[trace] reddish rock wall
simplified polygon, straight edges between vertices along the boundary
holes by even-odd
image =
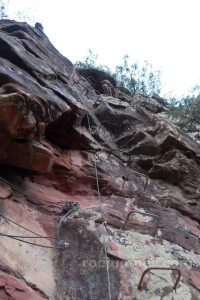
[[[79,76],[71,62],[61,55],[52,45],[44,33],[25,24],[6,20],[0,22],[0,211],[1,215],[0,230],[1,235],[0,260],[0,299],[19,300],[27,299],[76,300],[98,300],[109,299],[109,281],[110,287],[111,299],[138,299],[200,299],[200,193],[199,189],[200,171],[200,153],[197,143],[171,123],[160,113],[162,106],[155,100],[138,95],[132,97],[130,102],[102,95],[98,96],[87,81]],[[153,270],[144,277],[143,289],[139,291],[138,286],[142,273],[149,267],[166,267],[180,270],[182,275],[175,292],[173,287],[177,277],[176,270]],[[80,208],[68,217],[62,218],[73,206],[73,202],[80,203]]]

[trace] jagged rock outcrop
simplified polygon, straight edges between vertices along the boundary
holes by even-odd
[[[32,299],[70,300],[94,300],[109,299],[109,290],[113,300],[144,299],[199,299],[200,295],[200,151],[197,143],[160,114],[163,108],[161,102],[139,95],[124,100],[97,94],[87,81],[78,74],[69,60],[64,57],[55,49],[42,31],[31,27],[26,24],[3,19],[0,23],[0,196],[1,214],[0,231],[1,235],[0,260],[0,298],[7,300]],[[141,290],[138,286],[142,273],[149,267],[167,267],[173,270],[153,270],[144,277]],[[69,217],[63,218],[66,213],[71,211],[75,201],[80,204],[79,210]],[[175,291],[173,287],[177,277],[176,269],[181,270],[181,279],[178,283]]]

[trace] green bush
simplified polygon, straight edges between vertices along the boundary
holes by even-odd
[[[170,107],[168,111],[167,112],[167,116],[175,123],[181,128],[186,130],[187,131],[191,131],[195,125],[200,124],[200,94],[196,96],[194,95],[189,95],[184,97],[180,100],[176,100],[175,98],[172,98],[168,100],[169,106]]]
[[[146,61],[141,66],[137,63],[130,64],[129,56],[125,55],[121,64],[116,66],[113,72],[108,66],[102,65],[97,64],[98,55],[93,53],[90,48],[88,54],[83,61],[79,61],[74,64],[78,68],[95,68],[106,72],[117,80],[118,88],[123,92],[127,94],[132,94],[141,93],[150,96],[154,94],[159,94],[161,88],[160,71],[154,70],[151,64]]]

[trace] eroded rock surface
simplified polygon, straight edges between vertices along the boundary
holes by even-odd
[[[23,299],[80,300],[96,300],[111,299],[115,300],[172,299],[200,299],[200,151],[197,143],[174,125],[162,115],[163,107],[158,101],[140,95],[132,96],[120,95],[119,99],[96,93],[89,83],[76,72],[72,63],[56,50],[42,31],[31,27],[26,24],[3,19],[0,23],[0,199],[1,210],[0,229],[1,234],[0,261],[0,299],[13,300]],[[176,270],[153,270],[144,277],[141,291],[138,286],[142,273],[150,267],[178,268],[182,275],[175,292],[173,287],[177,277]],[[61,219],[68,212],[74,201],[80,204],[80,209],[68,218]],[[65,241],[70,245],[64,250],[62,249]]]

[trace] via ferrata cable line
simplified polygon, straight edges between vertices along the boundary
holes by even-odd
[[[16,185],[0,176],[0,181],[4,183],[10,187],[15,191],[18,192],[28,198],[28,199],[31,203],[39,205],[38,204],[35,200],[33,200],[34,195],[32,195]],[[60,206],[65,206],[67,205],[69,201],[68,200],[62,201],[64,202],[59,202],[55,203],[44,199],[39,197],[37,197],[38,200],[42,202],[47,203],[53,206],[62,207]]]
[[[109,300],[112,300],[111,289],[110,276],[109,261],[108,257],[107,246],[104,232],[103,234],[103,240],[105,256],[106,266],[107,279],[108,287],[108,292]],[[97,151],[95,151],[94,164],[96,181],[97,191],[99,203],[100,212],[101,214],[102,220],[104,220],[103,214],[102,203],[100,192],[99,183],[99,179],[97,165],[96,159],[97,157]],[[84,107],[86,111],[86,115],[88,124],[89,131],[92,136],[92,131],[87,108],[85,104],[81,98],[78,93],[77,93],[80,100]],[[95,150],[95,147],[94,148]]]
[[[36,236],[25,236],[9,234],[4,232],[0,232],[0,236],[2,236],[14,239],[19,241],[25,243],[40,247],[56,249],[61,249],[65,250],[68,246],[68,243],[64,242],[65,241],[58,240],[53,237],[45,236],[40,235],[25,227],[19,224],[7,217],[0,213],[0,217],[9,222],[12,223],[26,231],[31,233],[35,235]],[[39,244],[24,240],[25,239],[44,239],[48,240],[52,242],[52,241],[57,245],[55,246],[46,246],[48,245]]]

